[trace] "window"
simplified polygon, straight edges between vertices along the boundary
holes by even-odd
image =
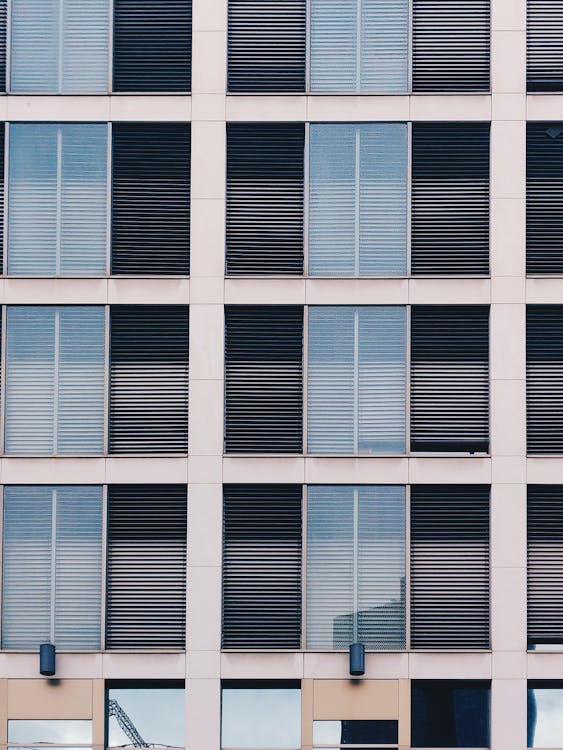
[[[64,747],[69,746],[86,746],[92,744],[92,720],[17,720],[9,719],[8,724],[8,744],[37,746],[38,744],[43,745]]]
[[[222,703],[221,746],[222,750],[233,748],[248,750],[263,748],[286,750],[298,750],[301,746],[301,692],[299,683],[238,682],[234,683],[222,682]]]
[[[102,540],[102,488],[98,486],[5,486],[4,491],[2,596],[2,648],[37,650],[41,642],[52,642],[61,650],[96,650],[100,648],[101,630]],[[37,733],[27,739],[10,739],[17,742],[39,741]],[[43,740],[56,744],[61,741],[58,737],[49,738]],[[87,743],[92,739],[80,740]]]
[[[109,681],[106,694],[107,734],[107,748],[130,746],[162,746],[170,748],[183,748],[185,744],[185,691],[183,683],[167,681],[139,682]]]
[[[527,0],[527,92],[563,91],[563,38],[561,34],[561,9],[559,4],[543,0]]]
[[[527,715],[528,719],[527,738],[527,748],[560,748],[562,744],[563,730],[563,684],[553,681],[529,681],[527,695]]]
[[[371,743],[387,748],[391,747],[388,743],[394,743],[392,750],[396,750],[396,744],[398,740],[398,721],[392,720],[323,720],[313,722],[313,741],[318,749],[323,746],[330,747],[364,745]]]
[[[490,744],[490,683],[471,681],[462,682],[430,681],[411,681],[411,744],[413,748],[488,748]]]
[[[400,486],[308,486],[307,494],[307,649],[347,649],[350,643],[362,642],[370,649],[405,649],[405,575],[406,515],[405,502],[405,488]]]

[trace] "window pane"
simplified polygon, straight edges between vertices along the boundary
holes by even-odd
[[[183,747],[185,740],[185,690],[181,688],[143,687],[120,688],[109,688],[107,695],[108,703],[108,745],[112,747],[126,745],[139,746],[139,736],[142,742],[152,745],[167,745],[173,747]],[[137,734],[125,733],[118,722],[118,716],[127,723],[131,723]]]
[[[234,689],[224,688],[222,692],[222,748],[281,748],[290,750],[301,747],[301,691],[297,688],[238,688]]]
[[[8,742],[15,743],[30,743],[87,744],[92,743],[92,722],[88,720],[8,720]]]
[[[561,748],[563,741],[563,686],[555,687],[528,687],[528,748]]]
[[[376,743],[380,744],[398,742],[398,721],[390,720],[344,720],[340,721],[313,721],[313,740],[316,744],[339,745]]]

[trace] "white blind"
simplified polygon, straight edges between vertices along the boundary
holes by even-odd
[[[311,0],[310,43],[310,85],[312,91],[356,92],[406,92],[408,83],[408,56],[409,10],[408,0]]]
[[[108,90],[109,0],[11,0],[11,91],[17,93],[85,93],[104,92]]]
[[[317,276],[383,276],[404,275],[406,271],[407,218],[407,124],[314,124],[310,127],[309,211],[309,274]]]
[[[360,642],[372,649],[405,648],[405,546],[406,542],[405,487],[398,486],[309,486],[307,492],[307,648],[347,649],[350,643]]]
[[[312,453],[405,453],[406,392],[406,309],[400,306],[364,306],[360,307],[328,306],[310,306],[309,311],[308,334],[308,450]]]
[[[104,275],[106,270],[107,224],[107,126],[103,124],[12,124],[9,131],[8,254],[8,272],[12,275]]]
[[[35,487],[23,486],[7,486],[4,490],[2,646],[9,649],[36,649],[41,642],[50,641],[62,649],[99,649],[101,632],[102,487],[96,486]]]
[[[105,311],[103,307],[85,306],[51,307],[18,306],[7,309],[6,407],[5,426],[6,453],[31,455],[54,454],[89,454],[102,453],[104,445],[104,401]]]

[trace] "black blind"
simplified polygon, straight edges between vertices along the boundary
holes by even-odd
[[[563,17],[560,3],[556,0],[527,0],[527,90],[531,92],[540,91],[563,91]]]
[[[527,583],[528,641],[530,645],[545,644],[563,644],[563,485],[529,485],[528,490],[527,521]]]
[[[488,91],[490,84],[490,0],[413,0],[413,92],[475,92]]]
[[[113,128],[112,196],[112,273],[116,275],[169,275],[189,273],[190,176],[190,127],[184,124],[134,124],[114,123]]]
[[[141,453],[186,452],[188,441],[188,338],[189,322],[187,306],[125,306],[111,307],[109,439],[110,453]]]
[[[411,313],[411,451],[487,452],[489,443],[489,364],[488,360],[489,340],[489,308],[485,306],[446,305],[442,306],[413,306]]]
[[[302,489],[300,485],[225,485],[224,490],[223,580],[223,648],[248,649],[299,649],[301,644],[301,542],[302,538],[301,507]]]
[[[412,273],[417,274],[444,275],[453,274],[463,275],[488,274],[489,268],[489,136],[490,128],[488,123],[415,123],[412,127]]]
[[[527,356],[526,373],[527,395],[527,447],[528,453],[536,454],[563,453],[563,305],[529,305],[527,309],[527,327],[526,342]]]
[[[227,255],[227,274],[232,275],[257,274],[301,274],[303,270],[304,124],[254,124],[228,123],[227,128],[227,222],[226,233]]]
[[[226,373],[226,426],[225,447],[227,452],[302,453],[303,387],[302,361],[303,357],[303,308],[299,306],[226,306],[225,311],[226,340],[225,345]]]
[[[109,485],[108,490],[108,524],[106,646],[115,649],[185,649],[187,497],[185,485],[158,485]]]
[[[192,0],[114,0],[113,53],[113,89],[118,92],[189,92],[191,87],[191,60]]]
[[[526,229],[526,266],[528,274],[563,274],[563,123],[527,123]]]
[[[489,487],[481,485],[464,486],[460,485],[421,485],[411,487],[411,644],[414,649],[487,649],[489,643]]]
[[[234,92],[305,92],[306,34],[306,0],[228,0],[228,91]]]

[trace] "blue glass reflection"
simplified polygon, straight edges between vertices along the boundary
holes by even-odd
[[[301,691],[297,688],[223,688],[222,693],[222,748],[244,748],[250,749],[265,748],[291,750],[301,748]]]
[[[143,740],[150,744],[167,745],[173,747],[183,747],[185,743],[185,692],[183,688],[117,688],[108,690],[108,745],[112,747],[133,744],[131,737],[124,732],[117,721],[115,703],[111,704],[111,701],[117,702],[119,709],[125,713]]]
[[[528,687],[528,748],[560,748],[563,744],[563,686],[553,687],[544,686],[540,687]]]

